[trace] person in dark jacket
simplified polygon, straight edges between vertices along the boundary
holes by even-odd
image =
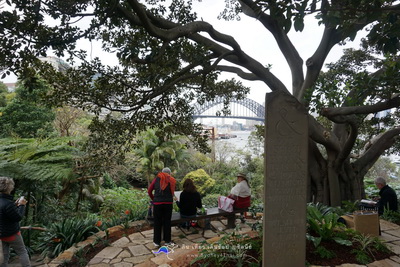
[[[158,173],[155,179],[153,180],[148,189],[148,193],[153,202],[154,208],[153,215],[154,213],[154,231],[153,238],[154,246],[159,247],[162,240],[161,241],[161,237],[163,232],[163,239],[166,245],[171,245],[171,222],[173,199],[175,188],[176,182],[175,178],[171,176],[171,170],[168,168],[164,168],[162,172]]]
[[[375,184],[380,191],[379,192],[380,199],[379,199],[377,204],[378,208],[378,214],[381,215],[383,214],[385,209],[389,209],[389,210],[397,212],[398,210],[398,201],[396,192],[390,187],[386,184],[386,180],[381,177],[379,177],[374,180]]]
[[[201,208],[202,206],[201,196],[200,195],[197,191],[192,179],[189,178],[184,181],[183,186],[183,190],[181,194],[180,193],[179,201],[176,201],[177,204],[180,210],[180,213],[181,217],[195,217],[197,212],[197,208]],[[190,225],[190,222],[185,222],[187,223],[182,224],[182,227],[185,227],[189,229]]]
[[[189,179],[189,178],[184,181],[183,186],[183,190],[181,194],[180,193],[179,201],[177,201],[177,204],[180,210],[180,213],[182,217],[188,217],[195,216],[197,212],[197,208],[201,208],[202,206],[201,196],[200,195],[197,191],[192,179]]]
[[[28,254],[23,241],[20,231],[20,227],[19,223],[22,219],[25,211],[25,206],[27,202],[25,199],[14,201],[11,193],[14,188],[14,182],[11,178],[5,177],[0,177],[0,238],[2,245],[3,253],[4,257],[0,267],[5,267],[7,266],[10,254],[10,247],[13,248],[19,257],[21,266],[26,267],[31,266]]]

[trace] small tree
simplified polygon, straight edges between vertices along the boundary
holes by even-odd
[[[143,173],[149,184],[155,173],[156,173],[166,166],[170,167],[179,166],[179,161],[184,160],[185,156],[186,147],[183,136],[173,135],[168,137],[164,135],[162,129],[156,129],[148,128],[147,130],[140,133],[137,137],[138,146],[134,153],[138,156],[139,160],[136,170],[141,173]]]
[[[208,175],[203,169],[199,169],[195,171],[193,171],[188,173],[181,182],[181,187],[182,187],[185,180],[189,178],[192,179],[196,187],[198,192],[203,195],[211,189],[215,184],[215,180]]]
[[[43,104],[43,97],[49,88],[43,81],[36,79],[34,84],[30,83],[30,87],[25,87],[21,82],[16,89],[16,97],[8,104],[3,109],[0,118],[0,135],[4,137],[8,137],[14,134],[18,135],[19,137],[26,138],[36,137],[45,135],[46,136],[53,131],[52,122],[54,119],[55,115],[51,109]]]
[[[7,103],[6,98],[6,94],[8,93],[8,89],[6,85],[2,82],[0,80],[0,108],[6,106]]]

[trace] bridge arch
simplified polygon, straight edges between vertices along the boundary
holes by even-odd
[[[242,99],[231,99],[230,103],[235,103],[243,106],[248,109],[253,113],[254,113],[255,117],[242,116],[238,115],[232,116],[219,116],[222,117],[238,118],[245,119],[251,119],[260,121],[264,121],[265,117],[265,107],[253,100],[248,98]],[[218,116],[202,115],[202,114],[213,107],[224,103],[225,98],[221,97],[217,97],[212,101],[207,101],[202,105],[198,104],[198,103],[194,105],[194,112],[193,119],[204,117],[216,117]]]

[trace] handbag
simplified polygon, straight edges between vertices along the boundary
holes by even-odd
[[[228,212],[232,212],[233,210],[233,203],[236,201],[232,199],[224,196],[219,196],[218,201],[218,208],[220,209]]]

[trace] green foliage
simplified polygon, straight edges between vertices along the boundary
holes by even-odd
[[[363,264],[367,264],[371,262],[371,258],[369,256],[365,251],[359,250],[352,250],[351,253],[356,254],[356,259],[358,263]]]
[[[349,201],[342,201],[342,207],[343,213],[351,213],[359,209],[359,201],[353,201],[355,202]]]
[[[366,180],[364,181],[365,191],[366,197],[369,199],[373,199],[375,197],[379,196],[379,190],[374,183],[374,180]]]
[[[384,208],[384,211],[382,215],[381,214],[381,218],[387,221],[393,222],[397,224],[400,223],[400,213],[397,211],[393,211],[387,208]]]
[[[235,184],[235,180],[234,182],[233,177],[226,178],[226,176],[222,174],[218,173],[215,173],[213,176],[215,180],[215,183],[213,187],[209,189],[209,193],[211,194],[228,195],[231,189]]]
[[[96,225],[96,219],[91,219],[68,218],[60,222],[58,222],[51,224],[47,227],[47,231],[42,233],[39,238],[37,246],[37,250],[42,251],[42,256],[47,256],[51,258],[55,257],[65,250],[69,248],[76,243],[84,240],[91,235],[99,231],[99,229]]]
[[[0,136],[7,137],[15,134],[23,138],[49,136],[53,131],[52,122],[56,116],[52,110],[41,103],[43,95],[50,88],[42,81],[38,80],[33,86],[35,88],[25,88],[21,82],[16,90],[16,96],[11,103],[7,104],[2,110],[0,118]]]
[[[152,177],[163,168],[167,166],[173,169],[175,167],[179,167],[179,162],[184,160],[186,156],[186,152],[185,137],[176,135],[168,136],[164,136],[164,129],[154,128],[147,128],[147,130],[142,132],[137,135],[137,149],[134,151],[139,159],[138,165],[136,169],[138,172],[143,173],[149,183]]]
[[[373,252],[376,250],[384,252],[388,252],[389,250],[385,244],[380,240],[376,237],[372,237],[367,235],[356,233],[353,238],[353,242],[357,245],[357,248],[352,250],[351,253],[356,254],[356,258],[359,263],[362,264],[367,264],[371,262],[371,258],[375,257],[374,256]]]
[[[1,107],[5,107],[7,104],[6,94],[8,93],[8,89],[6,85],[2,82],[0,80],[0,110],[1,112]]]
[[[251,206],[249,208],[249,212],[250,212],[254,215],[252,216],[256,215],[256,213],[265,211],[264,210],[264,202],[257,198],[251,200]]]
[[[190,172],[182,179],[181,183],[181,187],[183,186],[184,180],[189,178],[192,179],[196,187],[198,192],[203,195],[207,193],[215,184],[215,180],[208,175],[203,169],[198,169],[198,170]]]
[[[319,255],[322,258],[329,259],[331,259],[337,256],[336,255],[333,251],[331,251],[322,246],[318,246],[315,251],[315,253]]]
[[[47,181],[68,180],[74,178],[73,170],[74,162],[74,158],[80,154],[79,150],[69,145],[71,139],[67,138],[61,138],[41,140],[33,139],[0,139],[0,172],[16,179],[26,180]]]
[[[101,192],[101,196],[104,198],[104,202],[102,204],[100,208],[100,213],[102,217],[107,218],[115,216],[119,216],[127,211],[129,211],[130,216],[132,216],[138,219],[144,218],[147,211],[149,200],[146,190],[127,189],[122,187],[118,187],[113,189],[106,189]]]
[[[218,207],[218,197],[222,195],[220,194],[206,194],[202,199],[202,204],[205,205],[206,208],[213,208]]]
[[[343,239],[342,237],[338,236],[338,230],[344,228],[343,224],[338,222],[339,215],[338,215],[327,208],[322,208],[321,206],[308,204],[307,209],[307,222],[308,230],[312,237],[311,239],[314,243],[317,248],[322,240],[328,241],[329,240],[333,240],[338,243],[341,244],[351,245],[351,242]],[[321,210],[325,210],[325,212],[321,212]]]
[[[380,157],[371,168],[366,175],[366,179],[368,179],[372,180],[377,177],[382,177],[388,181],[392,180],[393,178],[398,179],[400,178],[398,171],[398,168],[394,162],[392,162],[390,158],[386,157]]]

